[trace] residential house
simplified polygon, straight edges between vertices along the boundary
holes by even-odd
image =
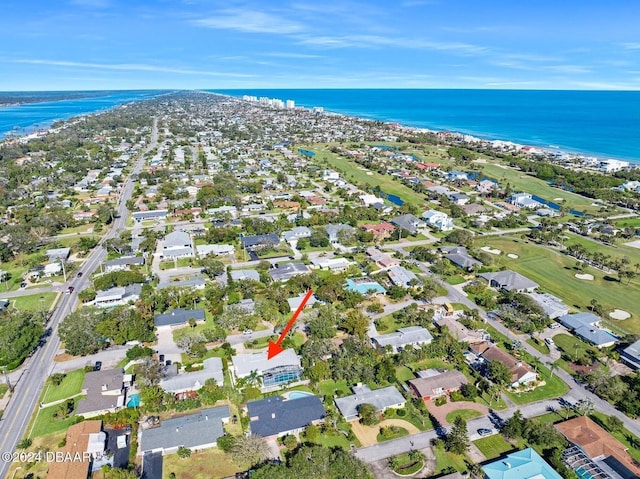
[[[500,362],[508,368],[511,374],[511,381],[510,386],[514,388],[532,383],[538,380],[537,375],[524,361],[514,358],[513,356],[499,348],[486,342],[470,345],[470,349],[480,356],[485,363],[496,361]]]
[[[414,273],[401,266],[395,266],[388,269],[388,275],[393,284],[397,286],[408,287],[412,286],[414,284],[420,284],[420,281]]]
[[[629,366],[634,369],[640,369],[640,339],[622,350],[621,352],[620,359]]]
[[[476,187],[476,191],[481,194],[483,195],[487,195],[491,194],[494,190],[498,189],[498,184],[490,180],[489,180],[484,179],[477,183]]]
[[[313,267],[319,269],[323,269],[335,272],[343,271],[347,269],[355,263],[346,259],[341,257],[335,258],[330,258],[318,257],[311,260]]]
[[[555,319],[569,314],[569,307],[560,299],[548,293],[527,293],[543,310],[546,315],[551,319]]]
[[[448,231],[452,230],[454,226],[453,221],[447,214],[433,209],[424,212],[422,216],[428,225],[441,231]]]
[[[507,270],[503,271],[485,273],[478,275],[487,280],[490,286],[499,289],[503,289],[507,291],[524,292],[532,292],[540,286],[538,284],[514,271]]]
[[[574,471],[578,472],[578,468],[584,472],[580,477],[623,479],[640,477],[640,465],[630,455],[626,446],[587,416],[580,416],[563,422],[555,424],[556,429],[574,446],[563,452],[563,461]]]
[[[151,210],[135,212],[134,211],[131,215],[136,223],[140,223],[143,221],[154,221],[165,220],[168,214],[168,210],[164,209],[160,210]]]
[[[189,319],[193,319],[197,322],[205,322],[205,311],[202,309],[191,309],[177,308],[163,314],[157,314],[154,318],[154,327],[179,326],[188,325]]]
[[[283,352],[267,360],[267,351],[250,354],[239,354],[232,357],[233,370],[233,374],[236,379],[248,377],[253,374],[260,378],[263,390],[274,387],[282,386],[293,381],[300,380],[302,372],[300,358],[293,349],[285,349]]]
[[[445,176],[447,180],[452,181],[463,181],[468,179],[468,174],[464,172],[456,170],[452,170],[452,171],[446,173]]]
[[[464,374],[456,370],[439,371],[435,370],[428,370],[426,371],[421,371],[417,373],[419,377],[408,381],[409,389],[418,397],[426,401],[450,394],[460,389],[463,385],[469,383]]]
[[[42,271],[43,276],[47,277],[51,277],[61,275],[63,272],[63,267],[60,262],[53,262],[55,263],[50,263],[44,266],[43,270]]]
[[[102,420],[86,420],[70,426],[67,432],[63,447],[55,452],[56,457],[69,458],[65,460],[50,460],[48,469],[47,477],[54,478],[77,479],[86,479],[90,477],[95,462],[103,459],[107,440],[106,433],[102,431]]]
[[[145,258],[140,256],[124,256],[126,257],[117,258],[113,260],[107,261],[103,264],[104,272],[108,273],[117,271],[121,271],[130,270],[131,266],[141,266],[145,264]]]
[[[178,374],[176,365],[173,364],[168,367],[173,371],[170,375],[165,373],[165,377],[160,381],[160,386],[163,390],[174,394],[178,394],[190,391],[196,391],[202,388],[207,380],[212,379],[217,385],[222,386],[224,381],[224,372],[221,358],[217,357],[212,357],[203,361],[202,365],[202,369]]]
[[[349,225],[345,224],[330,224],[325,226],[325,229],[329,237],[329,242],[332,244],[336,244],[340,243],[340,239],[342,235],[355,235],[355,228]]]
[[[486,332],[474,330],[468,328],[458,321],[449,317],[442,317],[435,322],[439,328],[446,328],[451,335],[457,340],[471,344],[474,343],[479,343],[487,340],[487,336]]]
[[[123,287],[115,287],[102,291],[98,291],[94,300],[93,301],[93,305],[97,307],[108,307],[122,305],[137,301],[140,297],[142,286],[141,284],[133,284]]]
[[[86,398],[80,399],[76,409],[76,414],[88,418],[97,416],[116,411],[125,406],[125,382],[131,383],[132,379],[131,375],[125,375],[123,369],[120,368],[116,369],[105,369],[98,371],[87,372],[85,376],[82,388],[82,393],[86,395]]]
[[[354,394],[352,395],[335,399],[335,404],[347,421],[351,421],[358,418],[358,408],[363,404],[371,404],[375,407],[377,412],[381,413],[390,408],[399,408],[403,407],[406,401],[405,399],[395,386],[390,386],[374,390],[372,390],[366,385],[360,385],[352,388]]]
[[[447,247],[441,247],[440,251],[444,253],[444,258],[448,259],[453,264],[467,271],[471,271],[482,267],[482,263],[469,255],[465,247],[455,246],[451,246]]]
[[[199,257],[203,257],[209,255],[219,256],[224,255],[234,255],[235,251],[235,247],[230,244],[221,244],[223,245],[215,244],[206,244],[204,245],[196,245],[196,250]]]
[[[260,275],[258,271],[254,269],[245,269],[241,270],[230,270],[229,274],[230,274],[232,281],[243,281],[245,280],[260,281]]]
[[[189,257],[194,257],[194,251],[193,244],[189,234],[181,231],[174,231],[166,236],[163,242],[162,249],[162,257],[171,259]]]
[[[541,203],[533,199],[531,194],[527,193],[518,193],[513,195],[508,199],[509,203],[514,205],[520,208],[535,209],[543,206]]]
[[[363,206],[368,207],[372,206],[376,204],[384,204],[384,199],[371,194],[363,194],[365,195],[360,195],[359,197],[363,205]]]
[[[391,256],[387,253],[385,253],[378,249],[373,247],[369,247],[371,248],[367,248],[366,252],[370,259],[381,268],[385,269],[401,265],[400,264],[400,260]]]
[[[293,262],[291,263],[278,263],[274,269],[269,270],[269,274],[273,281],[285,281],[295,276],[307,274],[311,271],[309,269],[304,263]]]
[[[569,314],[559,317],[558,321],[563,325],[569,329],[576,335],[599,348],[608,347],[612,346],[619,342],[619,338],[609,331],[600,326],[601,319],[597,316],[588,312],[580,312],[582,313]]]
[[[394,332],[376,336],[371,338],[372,343],[378,347],[384,350],[388,345],[394,353],[401,351],[408,346],[414,347],[419,347],[423,345],[431,343],[433,336],[427,329],[421,326],[411,326],[409,327],[401,328]]]
[[[70,248],[58,248],[54,249],[49,249],[46,251],[46,255],[51,263],[58,261],[65,261],[69,258],[70,254]]]
[[[479,215],[486,212],[487,210],[488,209],[484,206],[476,203],[469,203],[471,204],[466,204],[461,207],[465,214],[470,216],[474,216]]]
[[[393,225],[404,230],[408,231],[411,235],[415,235],[419,233],[423,229],[426,227],[426,223],[413,215],[409,214],[405,214],[395,218],[390,221]]]
[[[150,428],[142,429],[140,435],[140,452],[144,453],[155,452],[160,452],[164,455],[176,452],[181,446],[194,451],[215,447],[219,438],[224,435],[223,424],[228,423],[231,414],[228,405],[212,408],[204,409],[197,413],[182,416],[162,421],[159,426]]]
[[[373,233],[374,237],[379,240],[387,238],[391,235],[396,228],[390,223],[384,222],[377,224],[364,224],[359,227],[365,231]]]
[[[283,240],[293,247],[297,246],[297,241],[302,238],[309,238],[311,235],[311,230],[307,227],[303,226],[299,226],[287,231],[282,233]]]
[[[298,434],[303,431],[305,427],[323,422],[326,412],[321,401],[316,395],[306,395],[302,397],[285,399],[281,396],[272,396],[260,400],[247,402],[247,407],[249,419],[249,427],[252,434],[256,434],[264,438],[270,439],[291,434]]]
[[[301,294],[292,298],[288,298],[287,301],[289,305],[291,312],[296,311],[301,304],[307,293],[301,293]],[[312,294],[305,305],[305,309],[313,306],[317,301],[317,299],[314,294]]]
[[[199,290],[204,289],[206,285],[206,281],[204,277],[200,275],[195,275],[186,279],[180,280],[173,280],[161,282],[157,285],[156,289],[165,289],[170,287],[175,288],[189,288],[193,290]]]
[[[280,238],[275,234],[261,234],[263,235],[245,236],[241,236],[241,242],[244,248],[250,251],[262,249],[275,246],[280,243]]]
[[[531,448],[527,448],[509,454],[482,466],[481,467],[485,475],[485,479],[563,479],[558,473]]]
[[[470,197],[466,194],[457,192],[453,192],[448,195],[448,198],[452,204],[458,205],[460,206],[465,205],[470,201]]]

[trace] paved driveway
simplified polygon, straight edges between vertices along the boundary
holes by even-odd
[[[151,453],[144,454],[143,458],[142,475],[142,479],[162,479],[163,475],[163,457],[161,452],[157,452]]]
[[[173,363],[178,362],[182,362],[182,358],[181,354],[182,352],[175,343],[173,339],[172,328],[167,326],[157,328],[157,334],[158,342],[156,348],[159,354],[164,354],[165,361],[170,359]]]

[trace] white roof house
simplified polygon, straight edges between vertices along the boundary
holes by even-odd
[[[203,369],[197,371],[184,373],[171,376],[160,381],[160,385],[163,390],[175,394],[188,391],[194,391],[202,388],[208,379],[213,379],[218,385],[222,385],[224,380],[224,375],[222,361],[220,357],[213,357],[203,361]]]
[[[359,197],[362,202],[364,206],[371,206],[375,204],[377,204],[384,203],[384,199],[371,194],[364,194]]]
[[[406,400],[402,395],[394,386],[390,386],[372,391],[367,385],[353,387],[353,395],[334,399],[335,403],[338,408],[347,421],[357,419],[359,406],[363,404],[371,404],[375,407],[377,412],[382,412],[389,408],[400,408],[405,404]]]
[[[531,194],[527,193],[518,193],[513,195],[509,198],[509,202],[514,205],[521,208],[535,209],[543,206],[541,203],[533,199]]]
[[[169,258],[190,257],[194,256],[194,250],[190,235],[188,233],[180,231],[174,231],[165,237],[162,247],[163,257]]]
[[[221,244],[223,245],[215,244],[207,244],[205,245],[197,245],[196,249],[198,256],[202,257],[207,255],[212,254],[216,256],[223,255],[230,255],[234,254],[235,250],[234,246],[230,244]]]
[[[407,346],[418,346],[428,344],[433,340],[433,336],[426,328],[419,326],[410,326],[412,327],[400,328],[398,331],[387,334],[376,336],[371,338],[372,342],[383,349],[387,346],[391,346],[393,353],[401,350]]]
[[[424,212],[422,216],[423,218],[429,226],[439,229],[441,231],[448,231],[452,230],[454,225],[452,220],[446,213],[435,210],[432,209]]]
[[[395,266],[388,269],[388,274],[390,279],[394,285],[398,286],[407,287],[411,286],[412,281],[414,280],[420,283],[420,281],[414,273],[401,266]]]

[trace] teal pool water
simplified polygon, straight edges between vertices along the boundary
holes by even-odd
[[[305,397],[312,396],[313,394],[305,392],[299,391],[293,391],[288,394],[288,399],[292,400],[297,399],[303,398]]]
[[[574,470],[574,471],[579,478],[582,479],[592,479],[592,476],[585,470],[579,467]]]
[[[127,403],[127,407],[130,408],[139,407],[140,405],[140,398],[139,394],[135,393],[129,396],[129,399]]]

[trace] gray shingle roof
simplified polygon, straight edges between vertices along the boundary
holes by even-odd
[[[124,374],[122,369],[107,369],[89,372],[84,377],[83,388],[87,393],[87,398],[79,400],[76,412],[81,414],[101,411],[114,408],[124,401],[124,395],[122,395]]]
[[[447,390],[455,390],[460,388],[463,384],[467,384],[469,382],[462,373],[456,370],[450,370],[434,376],[423,378],[418,378],[407,381],[414,389],[420,397],[426,397],[436,395]]]
[[[273,436],[302,428],[325,417],[326,412],[318,396],[310,395],[301,398],[285,400],[280,396],[273,396],[260,400],[247,403],[249,415],[252,419],[249,425],[252,433],[265,437]]]
[[[224,380],[224,375],[221,357],[213,357],[203,361],[203,370],[173,375],[159,382],[162,389],[168,392],[178,392],[188,390],[198,390],[204,385],[207,379],[214,379],[218,385],[222,385]]]
[[[410,326],[412,327],[400,328],[398,331],[387,334],[377,336],[372,338],[372,341],[376,342],[379,346],[383,348],[388,345],[392,346],[395,349],[401,348],[407,345],[422,344],[430,343],[433,339],[433,337],[429,331],[423,327],[419,326]]]
[[[232,357],[232,361],[235,371],[236,377],[241,377],[248,376],[253,370],[260,374],[267,370],[282,366],[292,366],[301,367],[300,359],[293,349],[285,349],[283,352],[267,360],[267,351],[250,354],[240,354]]]
[[[251,280],[260,281],[260,276],[257,270],[250,269],[248,270],[231,270],[230,273],[232,280],[237,281],[247,280]]]
[[[349,420],[358,416],[358,406],[365,403],[374,405],[377,411],[382,411],[389,407],[403,405],[405,400],[401,393],[393,386],[390,386],[372,391],[366,386],[353,388],[355,394],[350,396],[335,399],[336,405],[344,417]]]
[[[264,235],[247,236],[243,236],[241,239],[242,243],[245,248],[251,248],[256,246],[267,245],[277,245],[280,241],[278,235],[274,234],[262,234]]]
[[[179,309],[174,309],[164,314],[159,314],[154,317],[154,323],[155,327],[172,325],[185,324],[188,322],[189,318],[193,318],[197,321],[201,321],[205,320],[205,311],[202,309],[191,309],[177,308]]]
[[[538,287],[539,285],[533,281],[523,276],[516,272],[508,270],[491,273],[484,273],[479,275],[489,281],[491,285],[499,287],[508,291],[519,290],[524,290]]]
[[[301,263],[288,263],[284,264],[280,264],[274,269],[269,270],[269,274],[274,281],[285,281],[295,276],[309,273],[309,268],[305,264]]]
[[[228,405],[214,408],[205,409],[197,413],[163,421],[159,427],[144,429],[141,433],[141,452],[153,450],[174,448],[180,446],[192,448],[213,443],[224,434],[223,424],[230,416],[230,411]]]

